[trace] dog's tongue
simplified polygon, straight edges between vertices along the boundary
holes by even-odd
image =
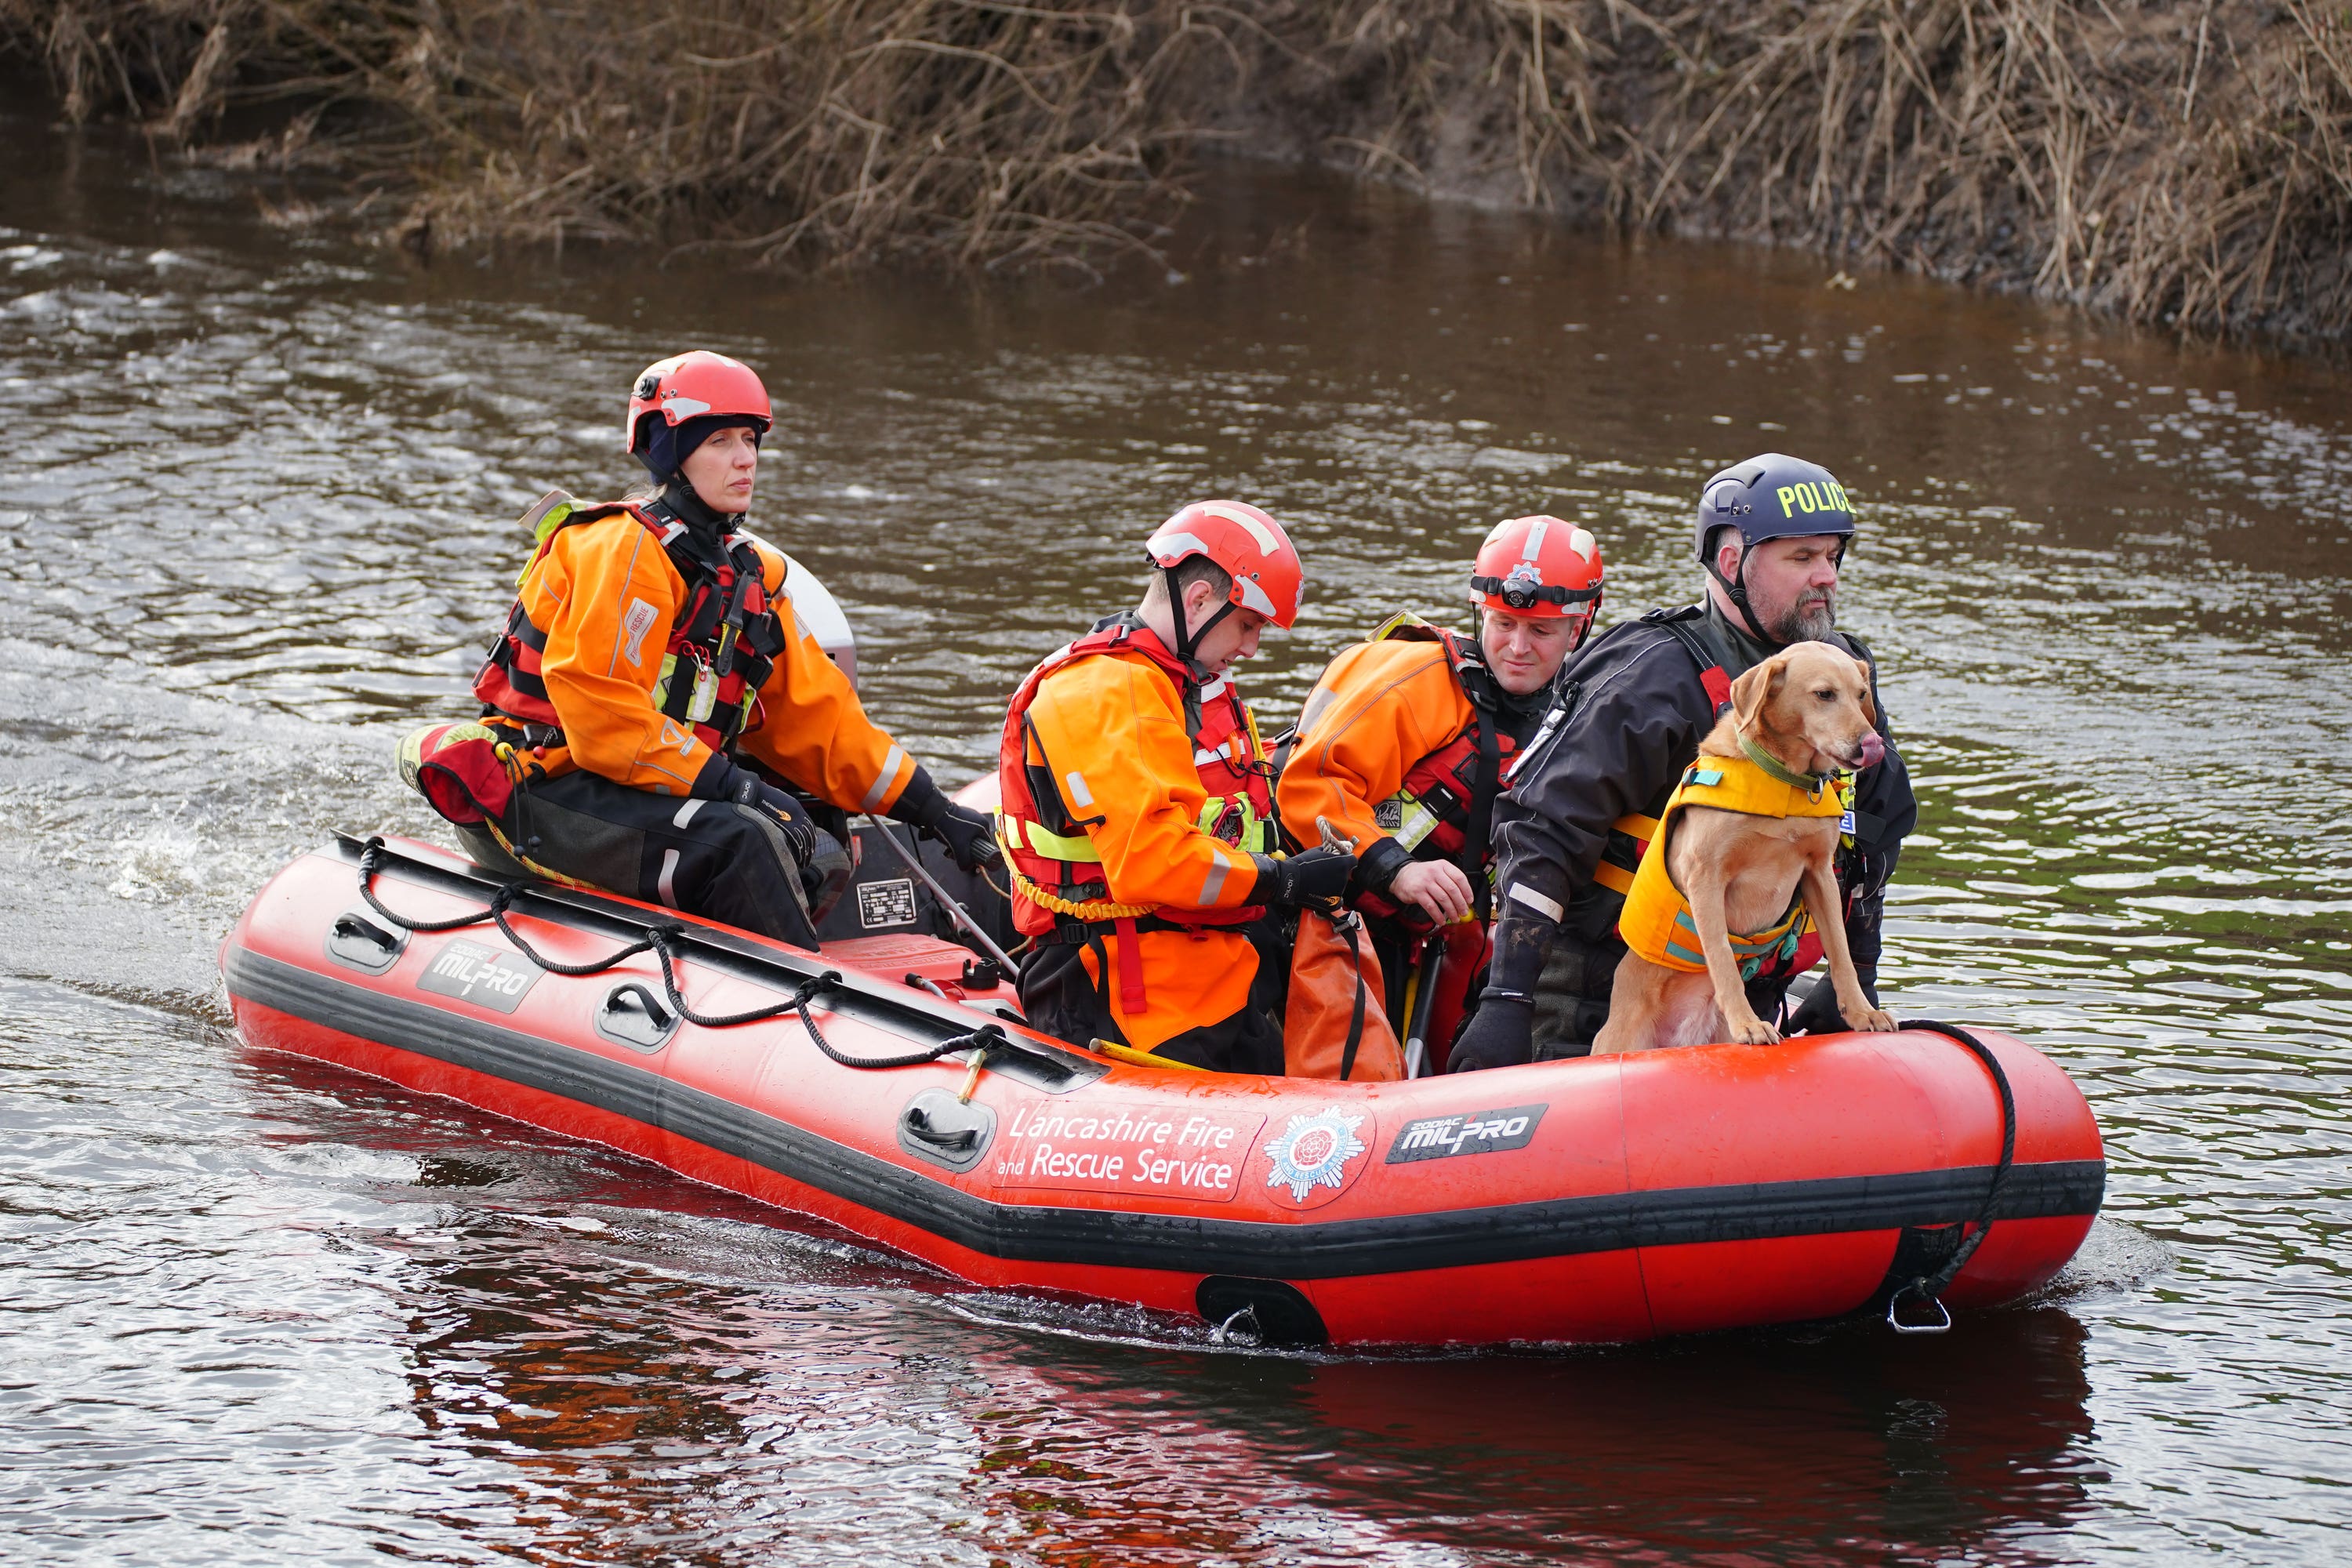
[[[1874,766],[1882,761],[1885,753],[1885,749],[1880,735],[1874,730],[1864,731],[1860,743],[1864,767]]]

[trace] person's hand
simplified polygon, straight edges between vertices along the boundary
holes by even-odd
[[[818,828],[797,800],[787,793],[764,784],[751,770],[736,765],[730,779],[729,799],[738,806],[763,812],[781,827],[794,862],[804,868],[811,864],[820,837],[832,840]]]
[[[824,829],[812,827],[814,844],[800,868],[802,886],[812,922],[822,922],[837,905],[853,879],[855,869],[851,856],[841,843]]]
[[[1357,856],[1342,848],[1318,847],[1272,863],[1272,887],[1266,887],[1263,877],[1257,897],[1264,901],[1287,905],[1332,905],[1344,894],[1357,864]]]
[[[934,822],[921,829],[926,835],[943,844],[958,868],[968,874],[977,874],[982,867],[999,860],[1001,852],[995,837],[992,817],[985,814],[950,801]]]
[[[1409,902],[1419,906],[1441,925],[1466,917],[1472,906],[1473,891],[1468,879],[1455,863],[1442,860],[1412,861],[1399,870],[1390,885],[1389,895],[1399,905]]]
[[[1470,1024],[1453,1045],[1448,1062],[1449,1074],[1528,1063],[1531,1057],[1532,1002],[1525,1000],[1490,996],[1483,999]]]

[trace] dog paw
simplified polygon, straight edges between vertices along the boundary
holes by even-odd
[[[1731,1040],[1736,1043],[1753,1045],[1769,1045],[1780,1043],[1781,1037],[1780,1032],[1774,1026],[1752,1016],[1748,1020],[1730,1023],[1728,1030]]]
[[[1898,1027],[1896,1020],[1886,1012],[1874,1008],[1860,1009],[1859,1016],[1849,1012],[1843,1016],[1850,1027],[1858,1032],[1895,1032]]]

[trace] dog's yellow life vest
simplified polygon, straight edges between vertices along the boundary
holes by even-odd
[[[1685,772],[1635,871],[1617,927],[1629,951],[1654,963],[1685,972],[1703,972],[1706,966],[1687,901],[1674,885],[1667,872],[1665,849],[1678,812],[1688,804],[1761,816],[1840,818],[1846,809],[1836,779],[1824,779],[1815,787],[1785,782],[1748,758],[1702,755]],[[1729,945],[1745,978],[1752,976],[1766,959],[1790,954],[1810,925],[1800,885],[1782,916],[1764,931],[1729,934]]]

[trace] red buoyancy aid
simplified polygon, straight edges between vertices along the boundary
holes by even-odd
[[[763,560],[746,534],[728,534],[715,557],[705,557],[684,521],[633,502],[581,504],[553,494],[525,518],[535,525],[536,548],[518,580],[519,586],[545,555],[560,530],[625,513],[655,536],[688,587],[688,599],[669,631],[652,700],[664,716],[691,726],[697,737],[721,752],[750,724],[762,686],[790,634],[765,590]],[[548,632],[531,621],[519,593],[501,634],[494,640],[473,687],[486,719],[523,727],[531,745],[561,744],[561,719],[548,694],[541,668]]]
[[[1056,931],[1064,940],[1082,940],[1091,929],[1114,930],[1129,939],[1137,929],[1190,929],[1243,924],[1264,914],[1263,906],[1186,912],[1170,919],[1157,908],[1113,901],[1100,860],[1085,832],[1103,817],[1072,818],[1063,803],[1051,761],[1031,762],[1031,747],[1044,753],[1027,713],[1044,679],[1084,658],[1119,653],[1139,654],[1171,681],[1182,697],[1200,783],[1207,795],[1198,827],[1251,854],[1269,854],[1276,847],[1270,773],[1253,718],[1229,679],[1203,684],[1132,615],[1112,619],[1045,658],[1024,679],[1008,706],[1001,743],[998,836],[1013,874],[1013,911],[1017,931],[1033,937]],[[1129,1010],[1140,1012],[1139,987]]]

